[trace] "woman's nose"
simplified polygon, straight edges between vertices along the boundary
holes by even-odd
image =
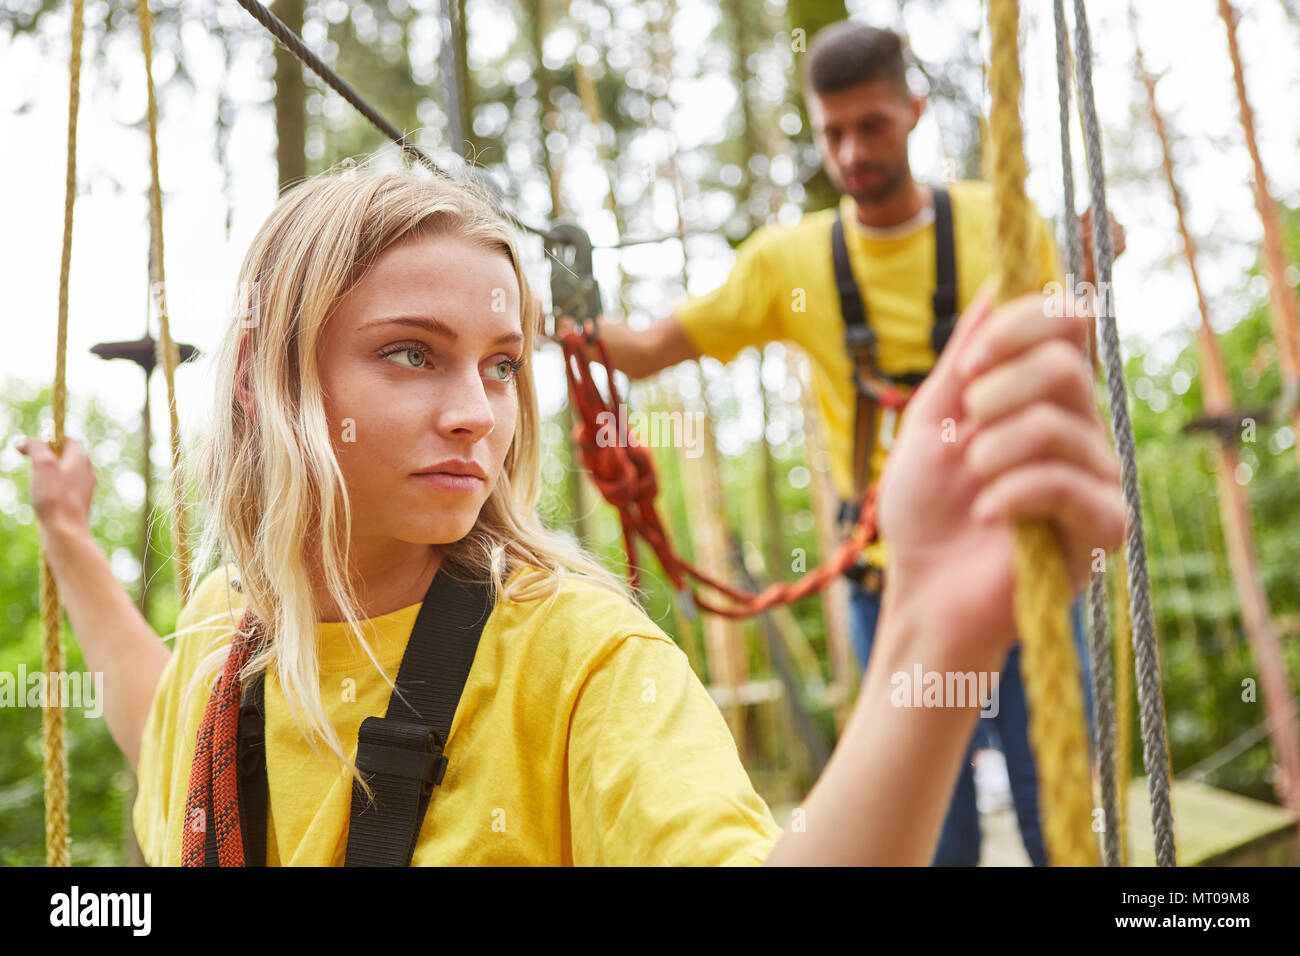
[[[440,417],[443,426],[449,430],[468,429],[481,436],[490,432],[494,426],[495,416],[480,373],[475,369],[446,383],[442,413]]]

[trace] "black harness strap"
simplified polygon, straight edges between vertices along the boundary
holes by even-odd
[[[879,391],[873,382],[914,387],[925,379],[929,370],[917,370],[897,375],[885,375],[878,367],[875,334],[869,323],[865,300],[853,274],[845,236],[842,214],[838,212],[832,227],[832,258],[845,332],[845,345],[853,366],[852,373],[857,399],[854,428],[854,443],[852,467],[853,500],[841,503],[840,523],[853,524],[857,519],[857,509],[868,479],[876,432]],[[936,270],[936,283],[932,301],[933,315],[931,346],[937,360],[949,340],[957,320],[957,281],[951,201],[946,189],[933,186]]]
[[[369,802],[359,784],[354,780],[345,866],[409,866],[433,790],[443,780],[449,760],[443,753],[453,718],[474,660],[482,630],[495,605],[492,584],[459,581],[440,567],[427,592],[402,659],[385,717],[368,716],[360,726],[356,763],[374,793],[374,803]],[[265,756],[265,690],[261,674],[246,689],[241,703],[238,747],[240,807],[247,866],[265,866],[268,791]]]
[[[264,674],[258,674],[250,686],[246,686],[242,696],[239,716],[237,753],[240,819],[246,867],[264,867],[266,862],[268,791],[265,755],[265,721]]]
[[[942,188],[935,187],[933,191],[935,220],[936,260],[936,288],[932,299],[934,322],[932,328],[932,349],[937,360],[949,340],[957,320],[957,281],[951,204],[948,192]]]

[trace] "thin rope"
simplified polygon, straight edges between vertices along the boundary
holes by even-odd
[[[256,0],[235,0],[299,61],[310,69],[349,103],[366,119],[391,139],[407,154],[433,172],[443,176],[449,175],[434,163],[432,159],[358,94],[355,89],[315,55],[294,32],[267,8]]]
[[[1102,845],[1104,866],[1119,866],[1121,861],[1120,844],[1120,826],[1115,785],[1115,736],[1112,668],[1109,629],[1107,625],[1107,596],[1105,567],[1091,574],[1088,591],[1095,739],[1104,824]],[[1063,0],[1054,0],[1060,135],[1062,160],[1067,284],[1072,286],[1079,281],[1082,269],[1082,247],[1079,222],[1074,203],[1075,190],[1070,132],[1070,81],[1071,53]]]
[[[1113,431],[1121,465],[1123,492],[1128,509],[1127,555],[1133,636],[1145,764],[1147,771],[1157,866],[1177,865],[1170,794],[1170,771],[1158,657],[1155,644],[1136,454],[1116,322],[1112,286],[1113,252],[1106,201],[1101,136],[1093,92],[1091,39],[1083,0],[1074,0],[1078,87],[1083,114],[1084,138],[1092,200],[1092,220],[1099,292],[1094,305],[1100,326],[1100,348],[1106,373]]]
[[[1120,846],[1121,828],[1116,773],[1115,687],[1112,672],[1111,648],[1108,624],[1108,605],[1104,571],[1093,574],[1089,587],[1089,600],[1091,631],[1091,651],[1094,676],[1093,700],[1103,817],[1105,828],[1102,842],[1104,866],[1122,866]]]
[[[189,540],[183,454],[175,392],[175,370],[179,362],[179,351],[171,335],[167,302],[163,250],[162,209],[157,138],[158,117],[152,70],[152,16],[147,0],[136,0],[146,77],[147,109],[151,175],[150,194],[150,223],[153,266],[153,294],[159,321],[158,362],[163,367],[168,403],[171,462],[172,532],[177,588],[182,607],[189,602],[194,582]]]
[[[439,64],[444,90],[444,113],[448,121],[449,135],[456,153],[464,158],[468,151],[459,80],[459,58],[457,52],[459,20],[456,0],[440,0],[439,24],[443,34],[440,45]]]
[[[1114,604],[1115,623],[1113,644],[1114,660],[1116,724],[1116,786],[1121,865],[1128,866],[1128,835],[1127,830],[1129,793],[1132,776],[1132,725],[1133,677],[1132,629],[1129,614],[1128,564],[1122,552],[1118,555]]]
[[[43,665],[47,691],[42,712],[42,738],[46,853],[47,867],[66,867],[70,865],[68,790],[68,765],[65,744],[65,717],[60,692],[65,682],[50,678],[64,671],[65,661],[61,637],[62,626],[61,607],[57,585],[46,556],[42,554],[40,569],[40,593]],[[84,29],[84,0],[73,0],[69,60],[69,105],[68,110],[64,216],[59,282],[56,351],[52,401],[54,435],[50,446],[55,458],[61,458],[65,444],[67,325],[74,208],[76,192],[76,159],[81,59]]]
[[[1075,190],[1070,132],[1070,44],[1064,9],[1064,0],[1054,0],[1055,36],[1056,40],[1059,118],[1063,175],[1065,230],[1065,254],[1067,277],[1071,282],[1077,282],[1081,276],[1082,262],[1082,246],[1078,218],[1075,206]]]
[[[401,148],[403,152],[437,175],[450,179],[450,175],[433,161],[431,157],[411,141],[353,88],[309,49],[299,36],[263,5],[255,0],[235,0],[294,56],[357,110],[360,114]],[[521,228],[543,238],[549,238],[549,232],[529,224],[502,206],[500,210]],[[491,184],[483,179],[484,184],[491,188]],[[473,175],[473,166],[467,167]]]
[[[1040,818],[1049,860],[1054,865],[1097,865],[1098,845],[1091,829],[1091,783],[1079,664],[1070,635],[1070,592],[1056,530],[1048,521],[1038,520],[1020,524],[1015,545],[1016,586],[1015,618],[1022,645],[1022,668],[1030,720],[1029,733],[1038,769]],[[1037,290],[1031,206],[1024,188],[1026,169],[1019,107],[1021,80],[1018,51],[1018,0],[992,0],[988,9],[992,43],[989,79],[992,98],[990,125],[995,153],[994,172],[996,220],[998,299],[1000,303]]]
[[[1207,777],[1268,736],[1284,722],[1300,713],[1300,699],[1292,702],[1291,710],[1268,716],[1253,727],[1243,732],[1223,747],[1192,766],[1179,772],[1177,778],[1203,782]]]
[[[409,156],[436,174],[450,178],[449,174],[434,162],[432,158],[410,140],[352,87],[308,48],[302,39],[258,0],[235,0],[242,7],[296,58],[349,103],[366,119],[387,136]],[[593,244],[593,249],[619,249],[639,245],[676,241],[683,237],[682,233],[675,231],[651,236],[620,238],[617,242],[605,244]],[[549,231],[530,224],[507,209],[500,210],[521,228],[540,237],[549,238]],[[713,231],[685,232],[686,237],[716,235]]]

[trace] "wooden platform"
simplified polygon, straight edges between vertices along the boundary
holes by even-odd
[[[1177,860],[1180,866],[1300,866],[1300,826],[1286,809],[1191,781],[1174,780],[1172,796]],[[980,866],[1031,866],[1021,840],[1014,810],[1008,806],[981,814],[982,837]],[[1150,867],[1155,863],[1146,779],[1138,778],[1131,782],[1128,806],[1128,865]],[[787,827],[793,805],[775,805],[771,807],[779,825]]]
[[[1285,809],[1192,781],[1174,780],[1172,795],[1176,853],[1179,866],[1300,866],[1300,833],[1295,819]],[[1013,810],[1009,807],[981,815],[983,841],[980,866],[1027,866],[1031,864],[1022,844]],[[1130,784],[1127,827],[1128,866],[1154,866],[1154,850],[1146,778],[1135,778]]]
[[[1191,781],[1174,780],[1172,793],[1176,854],[1180,866],[1207,865],[1300,866],[1300,839],[1296,820],[1286,809]],[[1154,852],[1146,778],[1133,780],[1130,790],[1128,831],[1129,865],[1154,866]]]

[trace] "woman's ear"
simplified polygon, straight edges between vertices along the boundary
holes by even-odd
[[[249,381],[251,372],[248,354],[249,344],[249,336],[246,334],[241,337],[235,376],[235,394],[237,400],[250,420],[256,421],[256,407],[251,392]]]

